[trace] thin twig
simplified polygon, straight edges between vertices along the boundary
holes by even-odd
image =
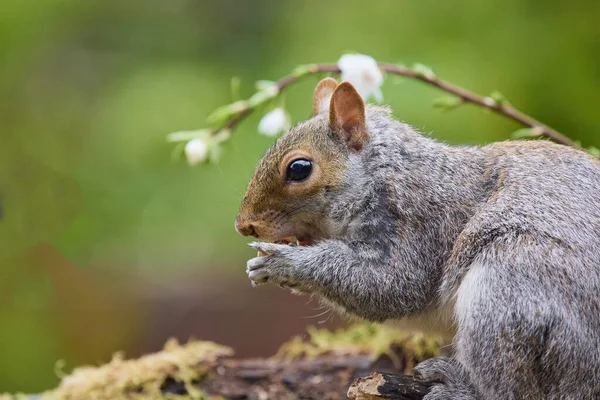
[[[409,68],[387,63],[378,63],[380,69],[388,73],[408,77],[419,80],[425,83],[436,87],[459,98],[465,103],[472,103],[497,113],[518,122],[535,130],[541,135],[545,136],[559,143],[570,146],[579,148],[580,145],[566,136],[520,111],[505,102],[499,102],[489,97],[484,97],[471,92],[465,89],[450,83]],[[337,64],[315,64],[311,66],[306,74],[290,74],[278,80],[275,84],[279,92],[303,77],[311,74],[326,73],[339,73],[341,72]],[[223,128],[228,129],[233,128],[252,112],[253,108],[246,108],[239,111],[235,117],[228,121]]]
[[[575,142],[564,135],[509,105],[505,103],[499,103],[488,97],[483,97],[475,94],[464,89],[437,78],[429,78],[410,69],[386,63],[379,63],[380,68],[387,72],[414,78],[439,88],[460,98],[465,102],[476,104],[512,119],[524,125],[538,130],[541,134],[550,138],[561,144],[572,146],[576,146]]]

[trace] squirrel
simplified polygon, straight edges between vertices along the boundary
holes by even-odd
[[[347,314],[372,322],[423,317],[453,331],[452,355],[424,361],[415,367],[415,378],[435,383],[424,399],[600,399],[600,161],[583,151],[547,141],[507,141],[481,146],[450,146],[425,136],[391,117],[390,108],[366,104],[351,83],[325,78],[315,88],[312,117],[289,130],[265,154],[252,176],[234,225],[240,234],[262,240],[248,244],[260,254],[247,262],[247,273],[254,285],[270,282],[304,293],[313,294]],[[305,245],[275,243],[294,236]]]

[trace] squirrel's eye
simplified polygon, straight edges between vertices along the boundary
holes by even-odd
[[[307,178],[310,174],[312,170],[312,164],[309,160],[303,159],[298,159],[290,163],[287,170],[287,181],[301,181]]]

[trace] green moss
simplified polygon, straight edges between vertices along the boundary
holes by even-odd
[[[4,394],[0,393],[0,400],[29,400],[30,398],[30,396],[23,394]]]
[[[232,355],[233,351],[229,348],[205,341],[195,341],[182,345],[172,338],[165,345],[163,351],[147,355],[135,360],[125,360],[121,354],[116,354],[110,362],[104,365],[96,367],[92,366],[80,367],[74,370],[72,374],[63,377],[58,388],[42,395],[43,400],[71,400],[79,399],[112,400],[126,399],[130,400],[145,399],[191,399],[195,400],[208,398],[204,393],[196,388],[193,383],[201,381],[218,358]],[[169,378],[181,382],[186,386],[188,394],[184,396],[172,394],[162,394],[161,386]]]
[[[420,334],[409,334],[400,330],[383,325],[360,323],[333,332],[325,329],[317,329],[313,327],[308,329],[309,337],[305,340],[298,335],[282,345],[274,358],[291,360],[305,358],[314,358],[325,355],[332,354],[340,356],[350,356],[367,355],[374,361],[384,355],[390,358],[397,367],[403,366],[412,368],[413,363],[424,359],[439,356],[439,349],[441,342],[438,338],[430,337]]]
[[[101,366],[85,366],[77,368],[70,374],[63,376],[60,384],[56,389],[43,394],[40,400],[139,400],[143,399],[196,400],[220,400],[222,397],[210,397],[197,388],[196,383],[201,382],[213,369],[219,358],[233,355],[232,349],[211,342],[194,341],[181,345],[173,339],[167,342],[162,351],[131,360],[125,360],[122,354],[116,354],[110,362]],[[282,346],[274,357],[281,360],[311,359],[322,356],[333,355],[340,357],[367,356],[374,361],[385,355],[399,368],[412,369],[415,363],[427,358],[438,356],[440,341],[433,337],[410,334],[388,326],[362,323],[334,331],[309,327],[307,340],[299,336],[293,338]],[[184,395],[166,394],[162,393],[161,387],[168,379],[183,383],[188,393]],[[28,395],[0,395],[0,400],[28,400]]]

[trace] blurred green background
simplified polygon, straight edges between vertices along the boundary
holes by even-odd
[[[208,113],[231,100],[229,86],[232,75],[241,77],[243,96],[251,95],[255,79],[278,79],[299,64],[336,61],[346,51],[362,52],[382,61],[428,64],[440,77],[485,95],[499,89],[515,106],[587,145],[600,145],[597,128],[600,124],[600,2],[545,0],[462,1],[338,0],[321,1],[77,0],[3,0],[0,8],[0,391],[41,391],[57,384],[55,360],[64,359],[66,371],[78,364],[104,362],[118,349],[132,356],[158,349],[169,335],[185,340],[192,336],[235,346],[240,356],[270,355],[284,339],[309,324],[342,322],[307,300],[274,288],[251,289],[244,272],[245,260],[253,255],[232,227],[236,211],[254,166],[272,140],[255,133],[260,114],[253,115],[235,130],[218,165],[194,167],[171,161],[172,145],[165,142],[167,132],[205,127]],[[448,143],[484,143],[507,139],[517,124],[468,105],[448,114],[432,109],[431,103],[440,93],[417,82],[387,78],[382,93],[397,117]],[[286,105],[297,122],[310,115],[312,91],[319,77],[310,77],[286,91]]]

